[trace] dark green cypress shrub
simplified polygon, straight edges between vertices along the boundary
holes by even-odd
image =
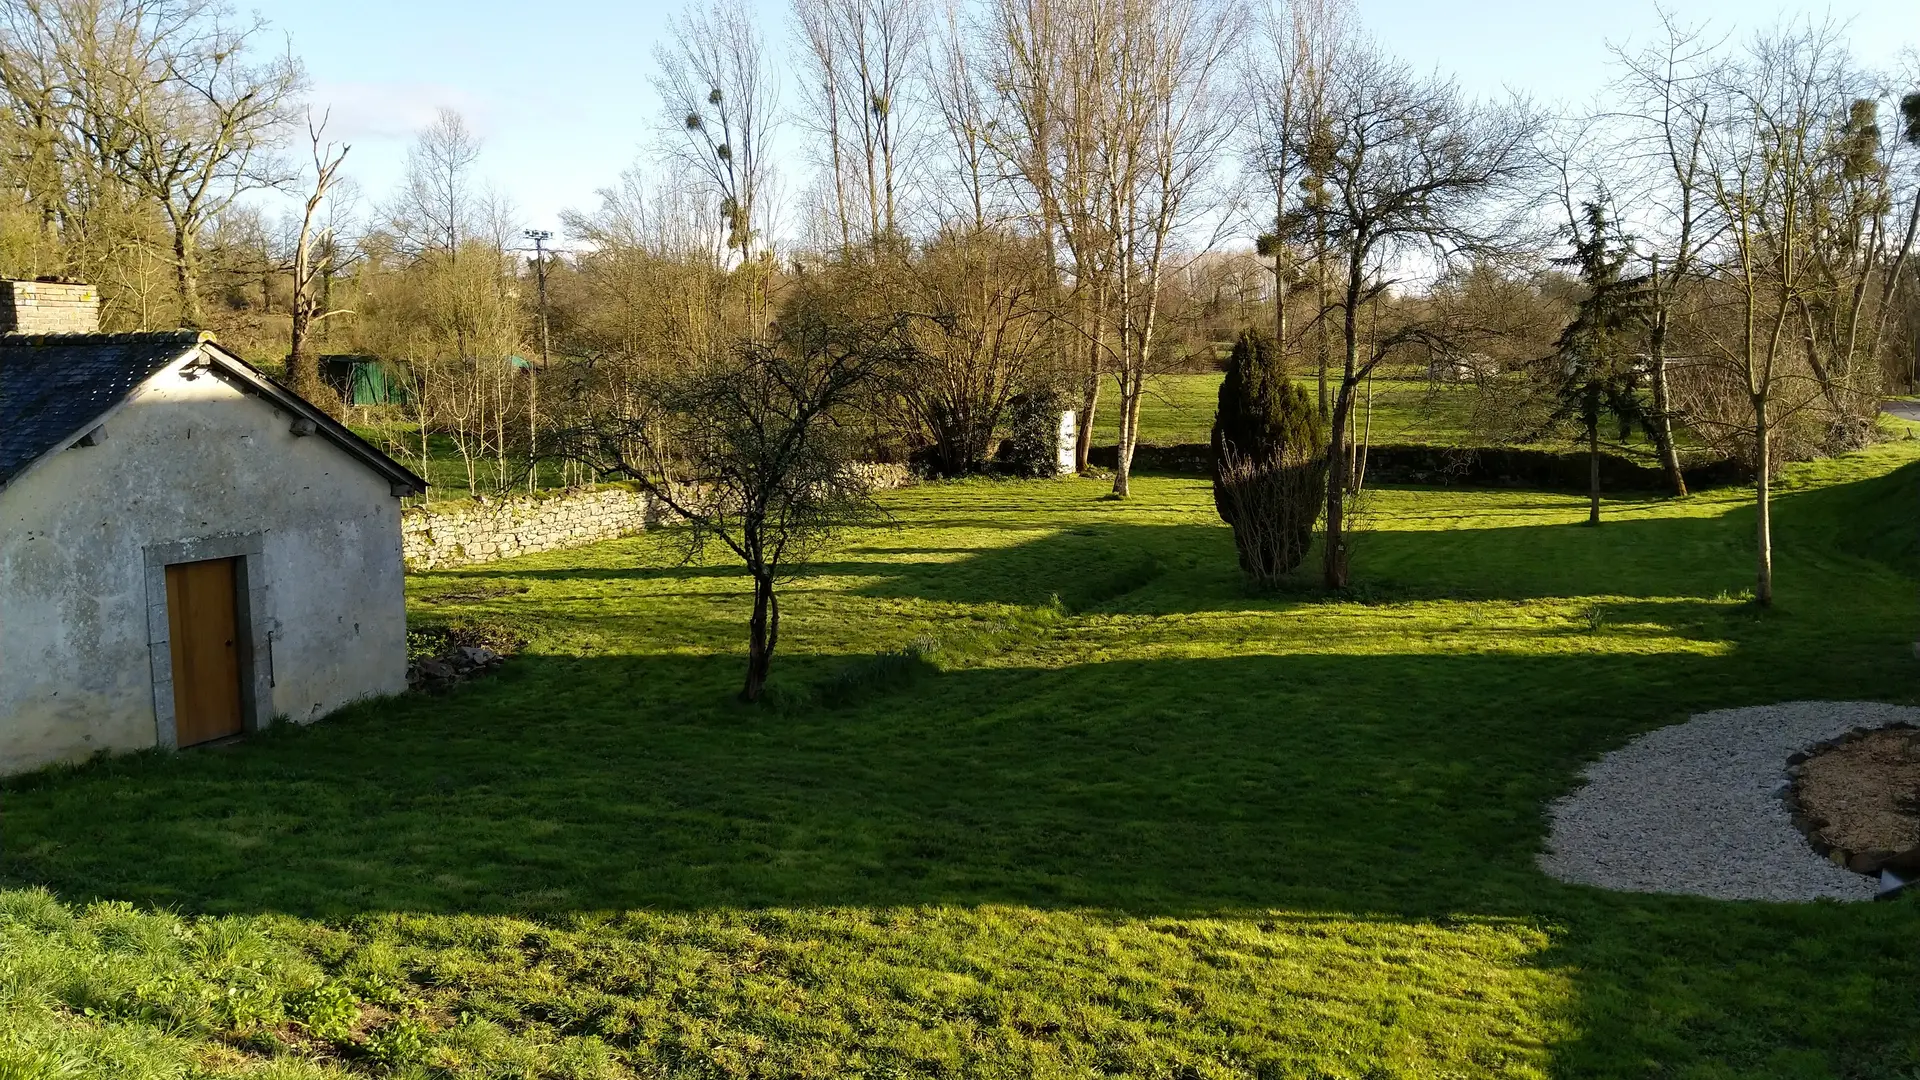
[[[1272,584],[1298,566],[1306,554],[1324,501],[1327,466],[1325,426],[1309,393],[1286,378],[1271,338],[1258,330],[1246,330],[1236,340],[1219,393],[1218,407],[1212,433],[1214,494],[1217,511],[1233,529],[1243,571],[1262,584]]]

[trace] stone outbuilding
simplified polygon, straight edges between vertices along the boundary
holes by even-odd
[[[425,482],[310,404],[197,331],[98,334],[93,289],[62,283],[0,281],[0,453],[0,772],[11,773],[102,753],[216,742],[287,719],[305,723],[355,700],[405,689],[406,652],[400,517],[402,497],[425,490]]]

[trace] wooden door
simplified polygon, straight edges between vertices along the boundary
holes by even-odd
[[[166,566],[165,571],[174,695],[177,746],[184,747],[237,734],[243,730],[236,592],[236,559],[217,559]]]

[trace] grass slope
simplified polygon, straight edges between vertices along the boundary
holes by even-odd
[[[731,567],[678,564],[659,535],[411,579],[417,619],[511,621],[532,643],[496,677],[444,696],[396,698],[224,750],[129,758],[14,782],[5,793],[5,874],[23,888],[0,898],[0,1076],[78,1075],[872,1077],[1879,1077],[1920,1071],[1920,906],[1743,904],[1611,894],[1553,883],[1534,868],[1546,802],[1575,784],[1582,761],[1700,709],[1807,698],[1912,700],[1920,596],[1911,509],[1920,493],[1920,443],[1903,442],[1793,471],[1778,504],[1780,607],[1762,615],[1746,604],[1752,512],[1733,493],[1609,504],[1604,528],[1584,529],[1576,496],[1380,490],[1367,509],[1354,597],[1245,593],[1203,483],[1144,477],[1127,503],[1078,481],[933,485],[888,495],[898,528],[855,535],[788,589],[776,709],[733,706],[746,599]]]

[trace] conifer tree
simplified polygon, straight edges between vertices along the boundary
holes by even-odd
[[[1617,421],[1621,440],[1631,437],[1636,425],[1646,431],[1650,419],[1639,397],[1640,366],[1635,344],[1651,310],[1647,277],[1623,274],[1632,256],[1631,243],[1610,220],[1603,203],[1583,203],[1582,219],[1571,224],[1572,254],[1555,262],[1575,268],[1588,292],[1541,367],[1555,404],[1546,426],[1572,419],[1578,422],[1589,453],[1590,526],[1600,523],[1600,431],[1604,419]]]
[[[1247,329],[1237,338],[1220,391],[1212,434],[1215,507],[1234,532],[1242,569],[1261,584],[1271,584],[1299,565],[1311,543],[1327,469],[1325,426],[1310,394],[1285,376],[1278,348],[1266,333]]]

